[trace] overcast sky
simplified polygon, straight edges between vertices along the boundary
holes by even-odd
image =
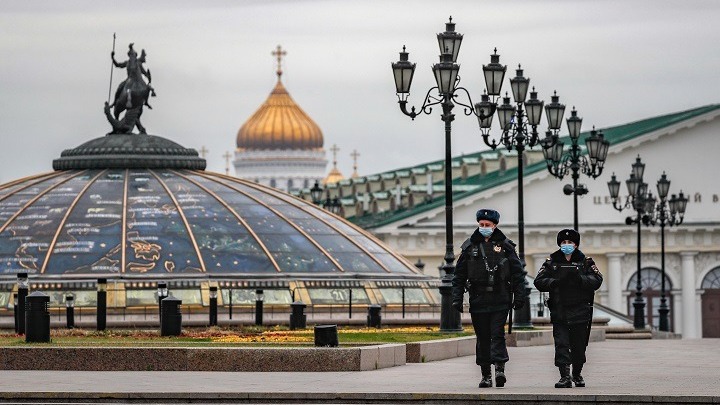
[[[265,100],[275,83],[275,60],[270,53],[279,43],[286,51],[283,81],[293,98],[322,127],[326,150],[333,144],[339,145],[339,169],[347,176],[352,172],[351,150],[359,150],[359,173],[368,174],[443,158],[443,126],[437,110],[412,122],[398,110],[390,66],[404,44],[417,66],[410,102],[416,105],[434,84],[430,68],[438,59],[437,34],[451,14],[464,38],[459,57],[461,82],[477,100],[484,87],[481,69],[496,46],[510,78],[519,62],[544,100],[556,90],[569,110],[574,104],[584,119],[584,129],[614,125],[718,102],[720,62],[720,2],[713,0],[584,1],[580,0],[432,1],[298,1],[53,1],[3,0],[0,4],[0,183],[51,169],[51,161],[64,150],[107,133],[110,127],[101,111],[110,85],[110,56],[113,32],[117,33],[116,54],[124,59],[129,41],[148,52],[146,67],[152,71],[157,97],[151,100],[154,109],[145,111],[142,121],[150,133],[170,138],[188,147],[209,149],[208,169],[222,172],[226,166],[221,154],[234,149],[237,130]],[[458,107],[453,128],[453,155],[484,149],[474,118],[464,116]],[[126,74],[118,68],[113,75],[113,91]]]

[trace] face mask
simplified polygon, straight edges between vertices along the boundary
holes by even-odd
[[[569,255],[573,253],[575,249],[575,246],[572,244],[562,244],[560,247],[561,251],[566,255]]]
[[[486,238],[491,236],[490,235],[493,233],[494,229],[493,227],[478,227],[478,229],[481,235]]]

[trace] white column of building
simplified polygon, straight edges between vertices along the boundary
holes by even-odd
[[[608,292],[608,306],[613,309],[622,313],[625,313],[626,306],[623,302],[622,270],[621,259],[625,253],[608,253],[606,256],[608,260],[607,284]]]
[[[694,259],[698,252],[681,252],[682,286],[682,335],[684,339],[691,339],[698,338],[696,327],[696,313],[695,270],[695,264]]]

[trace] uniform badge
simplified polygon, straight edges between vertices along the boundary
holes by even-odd
[[[495,247],[494,245],[493,251],[497,253],[501,252],[502,249],[501,246],[496,245]]]

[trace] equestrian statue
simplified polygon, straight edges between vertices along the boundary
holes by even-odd
[[[141,123],[140,119],[144,106],[152,109],[148,102],[148,98],[156,96],[154,89],[151,85],[152,77],[149,69],[145,69],[143,65],[146,61],[146,54],[143,48],[139,57],[133,47],[134,43],[129,43],[128,60],[121,62],[115,60],[115,51],[111,51],[111,57],[114,67],[127,69],[127,78],[120,83],[115,93],[115,97],[113,103],[106,102],[104,110],[107,118],[113,128],[112,134],[131,134],[136,126],[140,134],[146,134],[146,130]],[[121,119],[119,115],[125,112]],[[144,79],[147,78],[147,84]]]

